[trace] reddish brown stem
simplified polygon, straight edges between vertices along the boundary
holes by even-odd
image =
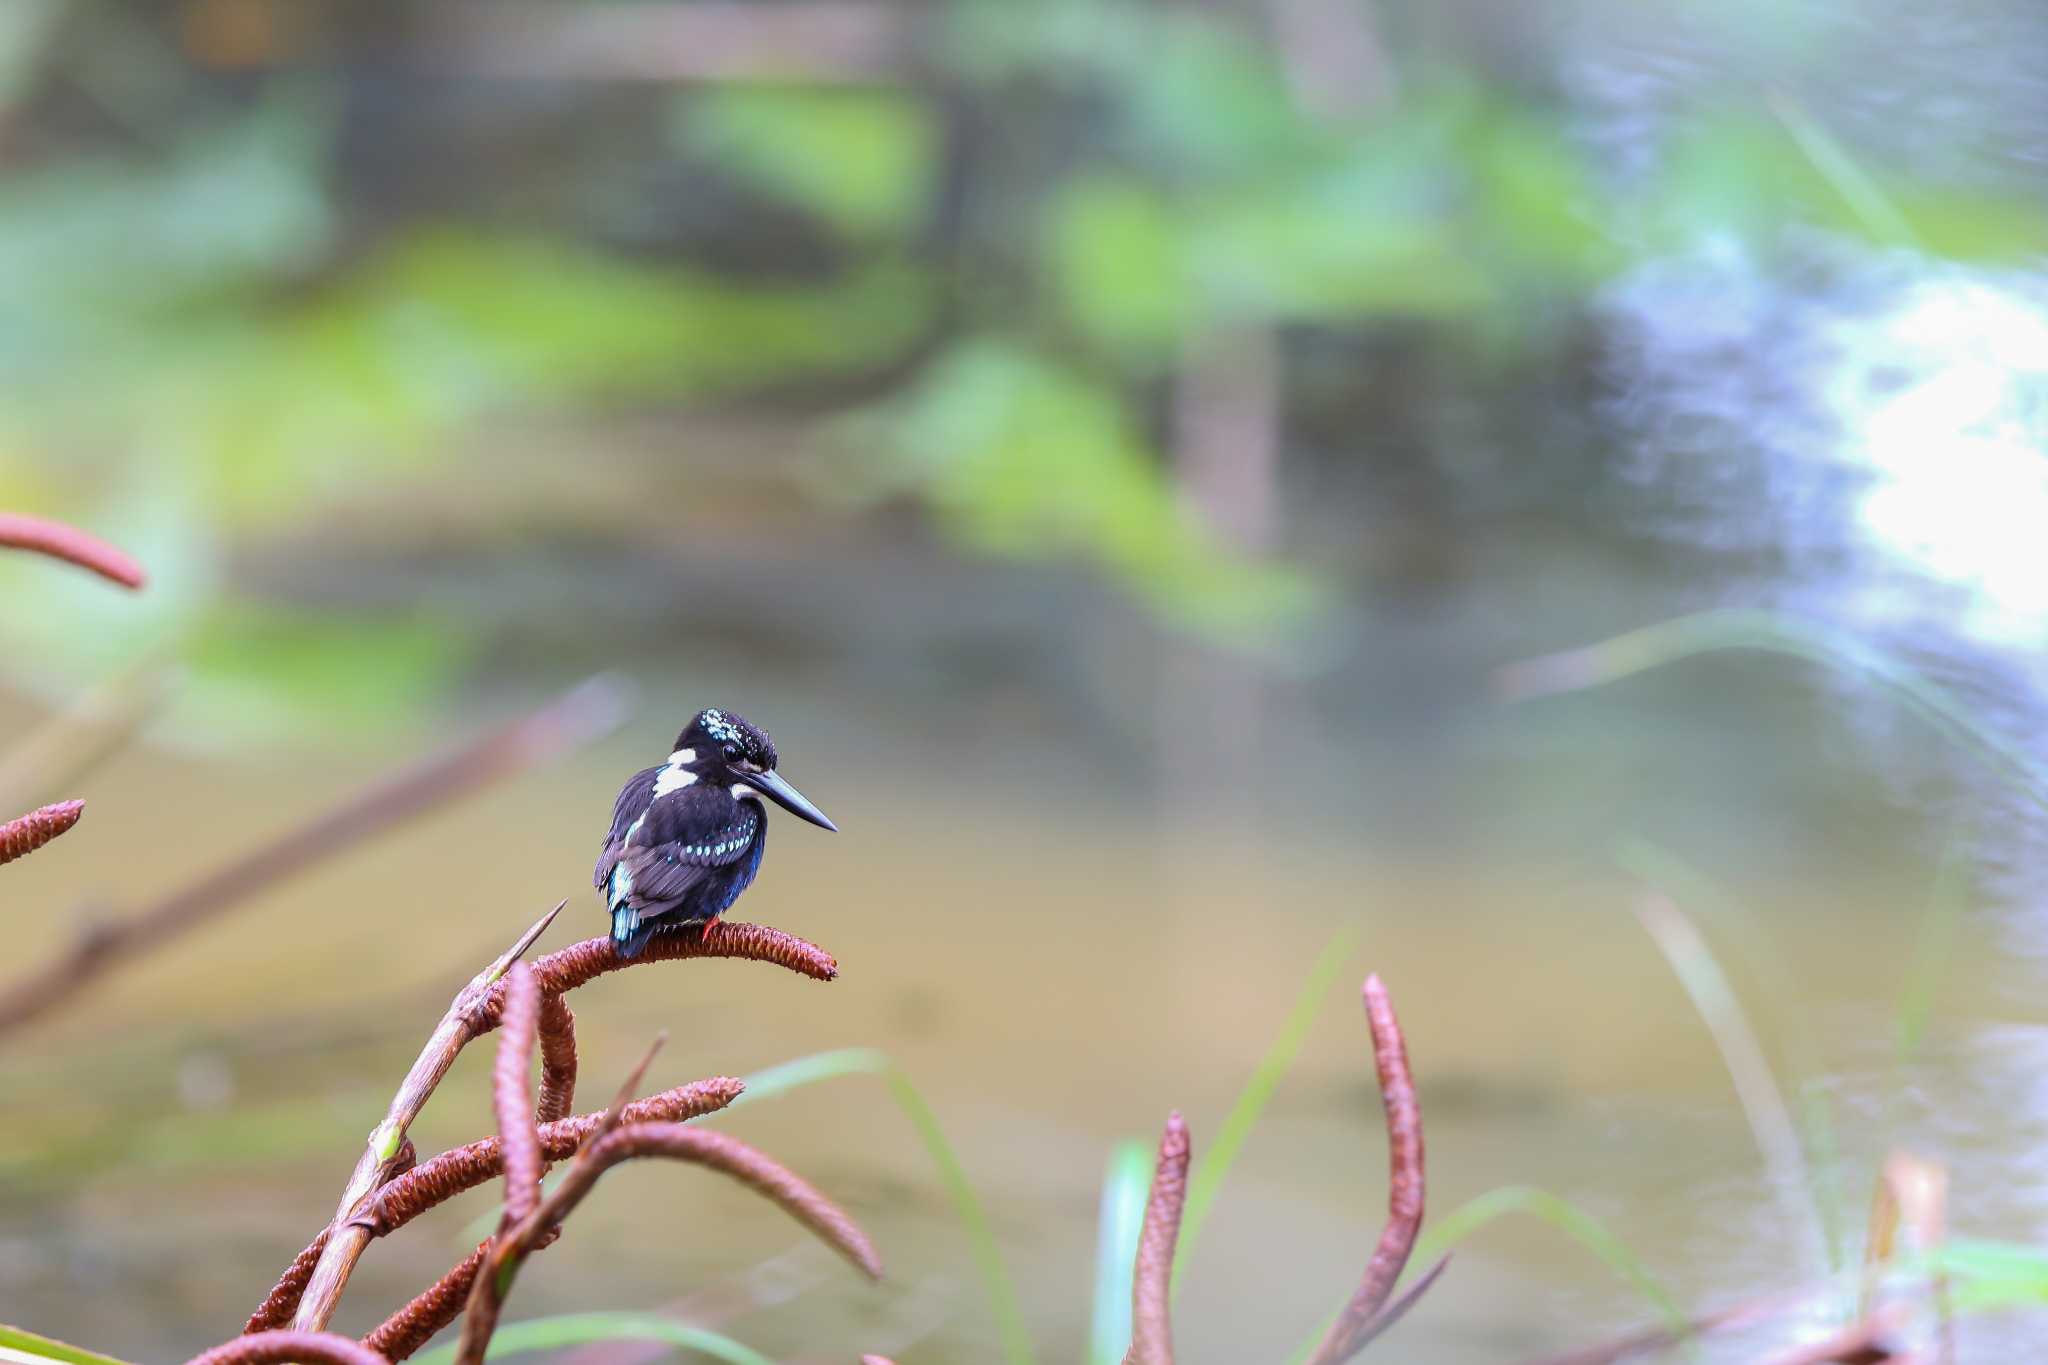
[[[323,1228],[286,1269],[264,1300],[250,1316],[243,1329],[245,1334],[277,1329],[290,1321],[328,1239],[329,1229]]]
[[[351,1222],[368,1227],[371,1237],[385,1236],[455,1196],[499,1178],[504,1172],[503,1146],[495,1135],[439,1154],[384,1183]],[[731,1077],[711,1077],[629,1103],[622,1112],[625,1123],[679,1122],[726,1108],[744,1089],[743,1082]],[[257,1332],[289,1322],[327,1239],[329,1230],[323,1228],[285,1271],[262,1305],[251,1315],[245,1330]],[[602,1110],[541,1125],[538,1131],[543,1159],[557,1161],[570,1158],[605,1118]]]
[[[82,815],[84,801],[71,800],[45,806],[0,825],[0,865],[25,857],[63,834],[77,824]]]
[[[563,907],[559,904],[458,992],[393,1097],[384,1120],[372,1131],[341,1198],[324,1247],[295,1312],[294,1326],[302,1330],[318,1330],[328,1323],[370,1232],[349,1220],[360,1202],[393,1177],[409,1128],[463,1048],[478,1032],[471,1022],[481,1002],[502,984],[503,974],[524,955]]]
[[[1160,1146],[1135,1264],[1132,1294],[1132,1337],[1124,1365],[1174,1365],[1170,1312],[1171,1275],[1186,1195],[1191,1148],[1188,1130],[1178,1111],[1169,1115]]]
[[[510,776],[611,730],[623,716],[626,696],[618,685],[601,677],[589,681],[537,711],[375,785],[125,919],[97,926],[55,959],[16,981],[0,995],[0,1035],[17,1029],[68,1001],[121,962],[146,954],[179,935],[340,852],[493,781]]]
[[[536,1110],[537,1120],[544,1124],[566,1117],[573,1108],[578,1066],[574,1014],[564,998],[558,994],[542,996],[539,1020],[539,1041],[542,1060],[542,1070]]]
[[[491,1244],[488,1239],[431,1285],[364,1338],[363,1344],[395,1362],[406,1359],[460,1315],[470,1295],[478,1271]]]
[[[1313,1356],[1309,1365],[1336,1365],[1359,1352],[1383,1328],[1376,1323],[1408,1261],[1423,1219],[1425,1198],[1424,1144],[1420,1112],[1399,1022],[1383,984],[1375,974],[1365,981],[1362,994],[1371,1034],[1385,1114],[1389,1151],[1389,1209],[1386,1224],[1359,1286]]]
[[[503,1150],[506,1186],[502,1227],[508,1228],[530,1214],[538,1203],[543,1159],[527,1080],[538,1032],[540,997],[532,968],[524,962],[514,962],[507,973],[503,1026],[493,1074],[493,1104]]]
[[[505,1169],[502,1144],[495,1138],[488,1138],[440,1154],[382,1187],[358,1216],[377,1237],[386,1235],[447,1200],[498,1177]],[[679,1122],[724,1108],[743,1091],[743,1083],[733,1077],[712,1077],[627,1104],[621,1114],[625,1123]],[[539,1127],[540,1153],[546,1161],[559,1161],[573,1155],[603,1123],[606,1111],[596,1111]]]
[[[847,1214],[813,1186],[765,1154],[729,1135],[677,1124],[633,1124],[604,1133],[586,1146],[554,1191],[523,1222],[491,1241],[482,1272],[474,1274],[456,1358],[457,1365],[478,1365],[496,1328],[505,1296],[522,1261],[542,1239],[556,1231],[609,1168],[628,1159],[658,1157],[700,1164],[730,1176],[770,1199],[871,1278],[880,1278],[883,1268],[877,1249]]]
[[[819,981],[835,980],[838,966],[831,955],[800,937],[764,925],[721,920],[656,935],[636,957],[622,958],[609,937],[594,937],[546,955],[533,962],[535,976],[543,995],[558,995],[577,989],[600,976],[631,967],[669,961],[705,958],[736,958],[773,963]],[[505,996],[502,986],[480,1002],[475,1017],[475,1031],[480,1034],[497,1027]]]
[[[60,522],[17,514],[0,514],[0,547],[20,549],[49,556],[87,569],[116,584],[132,589],[140,589],[146,581],[146,574],[138,562],[121,550],[76,528]]]
[[[391,1176],[380,1168],[381,1152],[395,1134],[402,1134],[466,1042],[499,1027],[505,1005],[505,984],[487,973],[496,984],[486,986],[482,975],[457,1000],[423,1050],[384,1123],[372,1134],[370,1144],[345,1192],[335,1220],[343,1225],[326,1248],[296,1312],[295,1325],[307,1329],[326,1325],[348,1277],[372,1234],[366,1226],[349,1220],[359,1204]],[[770,962],[819,980],[832,980],[838,968],[829,954],[802,939],[764,925],[720,923],[657,936],[637,958],[619,959],[608,938],[588,939],[533,962],[534,977],[543,994],[560,994],[609,972],[637,964],[709,957],[739,958]]]
[[[349,1338],[332,1333],[278,1330],[240,1336],[193,1357],[187,1365],[290,1365],[293,1361],[305,1365],[388,1365],[385,1357]]]

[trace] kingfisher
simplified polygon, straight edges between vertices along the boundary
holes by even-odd
[[[766,822],[763,796],[810,823],[836,832],[836,825],[776,771],[779,756],[767,734],[730,711],[709,708],[698,713],[678,736],[665,763],[637,772],[620,791],[593,878],[611,919],[611,939],[620,957],[634,958],[660,930],[715,920],[739,898],[755,877],[763,857]]]

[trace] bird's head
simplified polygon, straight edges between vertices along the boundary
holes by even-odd
[[[733,712],[713,708],[699,712],[677,737],[673,761],[688,769],[703,782],[752,788],[803,819],[832,831],[837,828],[829,818],[776,772],[778,754],[768,735]]]

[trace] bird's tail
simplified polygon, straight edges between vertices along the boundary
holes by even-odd
[[[629,958],[636,957],[655,930],[652,925],[643,928],[640,913],[623,900],[613,906],[611,912],[611,938],[620,957]]]

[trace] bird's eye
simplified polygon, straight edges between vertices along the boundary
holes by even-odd
[[[743,750],[736,744],[729,743],[724,745],[722,751],[724,759],[728,762],[737,762],[743,757]]]

